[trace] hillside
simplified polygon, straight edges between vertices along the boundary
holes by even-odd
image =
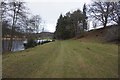
[[[102,28],[91,30],[87,32],[85,32],[84,37],[80,38],[78,39],[82,41],[86,41],[99,42],[118,42],[119,41],[118,36],[118,30],[119,26],[113,25],[111,26],[107,26],[106,28]]]
[[[54,33],[48,32],[40,32],[42,33],[38,33],[35,35],[41,38],[47,38],[50,39],[48,38],[53,39],[54,35]]]

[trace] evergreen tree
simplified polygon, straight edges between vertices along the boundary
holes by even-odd
[[[74,37],[80,32],[80,27],[82,27],[77,25],[81,23],[82,23],[83,19],[83,15],[81,11],[79,10],[77,10],[72,13],[68,12],[68,14],[67,12],[65,16],[60,15],[59,19],[58,19],[55,33],[55,38],[60,39],[68,39]]]
[[[84,15],[83,24],[83,29],[87,30],[87,20],[86,22],[87,18],[86,11],[87,9],[86,4],[84,4],[83,9],[83,17]]]

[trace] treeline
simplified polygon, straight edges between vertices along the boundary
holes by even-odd
[[[86,18],[87,20],[86,11],[86,7],[84,4],[83,12],[79,10],[79,9],[71,13],[71,12],[66,13],[66,15],[64,16],[61,14],[57,22],[57,24],[55,34],[55,38],[58,39],[67,39],[77,36],[82,36],[83,31],[86,30],[87,30],[87,23]]]
[[[11,29],[7,27],[10,26],[6,23],[2,23],[2,26],[5,26],[3,27],[2,28],[2,38],[10,38],[11,30]],[[23,38],[21,37],[25,36],[25,34],[21,32],[17,31],[13,31],[14,34],[13,35],[19,38]]]
[[[97,26],[101,26],[101,24],[104,28],[108,25],[106,24],[112,23],[112,24],[114,23],[118,25],[120,25],[120,1],[118,2],[100,2],[96,1],[89,5],[85,5],[84,3],[83,10],[84,11],[80,11],[79,9],[73,12],[69,12],[64,15],[61,14],[57,22],[55,34],[55,38],[58,39],[68,39],[74,37],[80,37],[84,36],[84,32],[88,30],[88,23],[89,19],[93,20],[93,27],[96,28]]]

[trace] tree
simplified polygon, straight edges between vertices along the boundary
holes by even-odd
[[[82,24],[83,19],[83,15],[81,11],[79,10],[77,10],[72,13],[68,12],[68,14],[67,12],[65,16],[64,16],[61,14],[57,22],[56,30],[55,33],[55,37],[58,39],[67,39],[80,35],[79,33],[81,28],[79,28],[84,26],[78,26],[81,22]]]
[[[41,19],[39,15],[36,15],[32,16],[32,18],[30,20],[31,25],[35,32],[38,33],[39,32],[39,28],[41,21]]]
[[[23,38],[24,35],[25,37],[25,33],[27,37],[26,38],[34,37],[35,32],[37,32],[38,34],[39,30],[39,25],[41,21],[41,17],[40,19],[39,15],[36,15],[31,18],[28,17],[28,9],[25,4],[26,3],[19,0],[3,0],[0,5],[1,11],[2,25],[2,29],[6,30],[8,31],[4,31],[5,35],[3,34],[6,38],[6,34],[7,36],[9,33],[10,42],[9,40],[8,50],[11,51],[13,44],[13,38],[16,36]],[[31,21],[32,19],[32,23]]]
[[[90,7],[89,12],[92,17],[101,22],[102,22],[102,23],[105,28],[108,22],[109,21],[110,21],[109,17],[110,15],[113,11],[114,7],[112,6],[113,2],[94,2]]]
[[[10,20],[9,19],[7,19],[7,16],[8,16],[7,10],[8,11],[8,4],[7,1],[4,0],[4,1],[3,1],[0,3],[0,9],[1,9],[1,21],[0,21],[2,26],[2,29],[5,29],[11,25],[9,24]],[[7,32],[4,31],[4,33],[2,35],[5,35]],[[5,34],[4,34],[5,33]]]
[[[17,21],[21,19],[19,18],[23,19],[25,16],[25,4],[24,6],[25,3],[24,2],[16,1],[15,0],[13,1],[8,2],[8,6],[9,8],[8,13],[10,18],[12,19],[11,24],[11,29],[10,36],[11,34],[10,38],[9,49],[10,52],[11,50],[13,41],[14,33],[16,26],[16,24],[20,22],[21,21]]]
[[[73,23],[74,28],[75,32],[74,30],[75,36],[80,35],[78,34],[80,30],[78,30],[78,27],[82,27],[84,26],[78,26],[78,24],[82,23],[83,19],[83,15],[81,11],[79,9],[75,11],[71,14],[72,25]],[[81,28],[81,29],[82,29],[83,28]]]
[[[83,29],[87,30],[87,17],[86,13],[87,9],[86,4],[84,4],[83,9],[83,17],[84,15],[83,24]]]
[[[61,37],[61,33],[60,35],[61,30],[61,26],[60,28],[62,21],[63,18],[62,13],[57,21],[57,24],[55,34],[55,38],[60,39]]]
[[[1,14],[1,18],[3,22],[6,18],[6,14],[8,9],[7,4],[7,2],[6,1],[2,1],[0,4]]]
[[[112,5],[114,8],[110,16],[111,20],[112,20],[118,24],[119,26],[120,24],[120,1],[118,2],[114,2]]]

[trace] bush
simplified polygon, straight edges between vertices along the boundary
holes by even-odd
[[[37,43],[33,40],[35,39],[31,39],[29,40],[28,41],[28,42],[24,44],[25,48],[25,49],[30,48],[37,46]]]
[[[41,45],[47,43],[52,42],[50,41],[46,41],[48,40],[41,42]]]

